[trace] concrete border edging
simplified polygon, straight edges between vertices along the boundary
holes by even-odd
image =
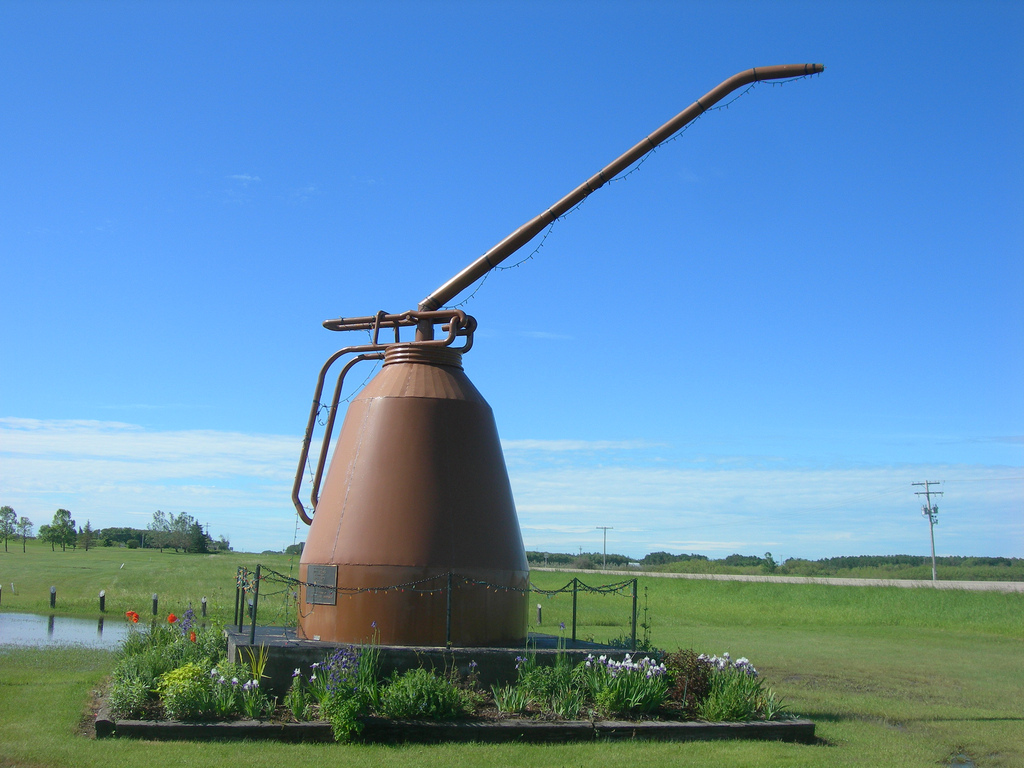
[[[455,742],[508,743],[560,743],[606,739],[668,741],[747,739],[810,743],[814,741],[814,723],[808,719],[725,723],[654,721],[541,721],[522,719],[441,722],[423,721],[400,721],[369,717],[364,719],[364,729],[358,741],[365,743],[414,743],[425,744]],[[192,723],[169,721],[112,720],[104,706],[95,718],[97,739],[113,736],[151,740],[189,740],[268,739],[290,742],[334,742],[330,724],[323,721],[286,723],[246,721]]]

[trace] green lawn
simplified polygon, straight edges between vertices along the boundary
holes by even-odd
[[[775,743],[628,744],[376,747],[320,745],[157,743],[86,739],[76,733],[89,696],[112,666],[112,654],[78,649],[25,650],[0,646],[0,766],[239,765],[329,764],[341,766],[577,766],[595,764],[770,766],[939,766],[962,750],[979,766],[1024,766],[1024,595],[940,590],[651,579],[640,579],[641,608],[645,586],[653,642],[663,648],[692,647],[705,652],[748,656],[796,713],[815,719],[821,742],[812,746]],[[201,556],[117,549],[54,553],[29,541],[29,552],[0,553],[0,581],[4,586],[1,610],[47,613],[50,584],[58,587],[58,613],[92,617],[98,615],[97,594],[106,588],[109,616],[131,609],[147,614],[153,591],[160,595],[161,610],[177,610],[207,595],[213,616],[228,620],[233,612],[235,567],[260,562],[286,574],[298,561],[284,556],[230,555]],[[578,635],[602,640],[627,632],[631,600],[625,595],[587,595],[580,598]],[[532,596],[530,613],[539,601],[544,607],[544,631],[559,633],[558,622],[571,623],[570,598]],[[534,573],[535,583],[547,589],[568,581],[565,574]],[[284,597],[267,597],[267,622],[283,613]],[[603,583],[613,578],[587,574],[586,583]]]

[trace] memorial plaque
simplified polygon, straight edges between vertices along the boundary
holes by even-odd
[[[337,593],[337,565],[311,565],[307,566],[306,604],[336,605]]]

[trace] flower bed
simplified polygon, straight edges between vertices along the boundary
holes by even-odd
[[[269,651],[248,649],[244,665],[227,661],[220,630],[199,628],[190,610],[146,631],[137,630],[137,614],[127,613],[131,628],[112,675],[106,707],[97,722],[97,734],[139,735],[148,738],[223,738],[233,736],[325,740],[329,736],[338,741],[561,740],[622,736],[659,739],[752,737],[813,740],[813,723],[793,719],[747,659],[703,655],[688,651],[613,659],[592,654],[575,664],[566,653],[557,653],[551,665],[540,664],[532,652],[517,658],[515,680],[486,690],[479,683],[474,661],[463,675],[454,670],[414,669],[382,679],[379,674],[379,648],[373,643],[358,649],[347,645],[306,668],[295,668],[288,692],[279,700],[260,689]]]

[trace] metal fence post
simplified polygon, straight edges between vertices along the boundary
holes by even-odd
[[[446,647],[451,648],[451,630],[452,608],[452,572],[449,570],[447,577],[446,604]]]
[[[245,598],[244,579],[244,569],[240,566],[236,573],[236,608],[235,610],[236,616],[237,631],[241,634],[243,623],[244,614],[243,614]]]
[[[56,587],[51,585],[50,592],[50,608],[55,608],[56,596]]]
[[[632,650],[635,652],[637,648],[636,629],[637,625],[637,579],[632,579],[632,612],[631,623],[632,645]]]
[[[255,582],[253,594],[253,601],[250,631],[250,645],[254,647],[256,628],[259,593],[259,587],[261,566],[257,563],[255,575]]]
[[[572,607],[572,615],[571,638],[574,642],[576,640],[577,628],[577,594],[579,581],[577,577],[573,577]]]

